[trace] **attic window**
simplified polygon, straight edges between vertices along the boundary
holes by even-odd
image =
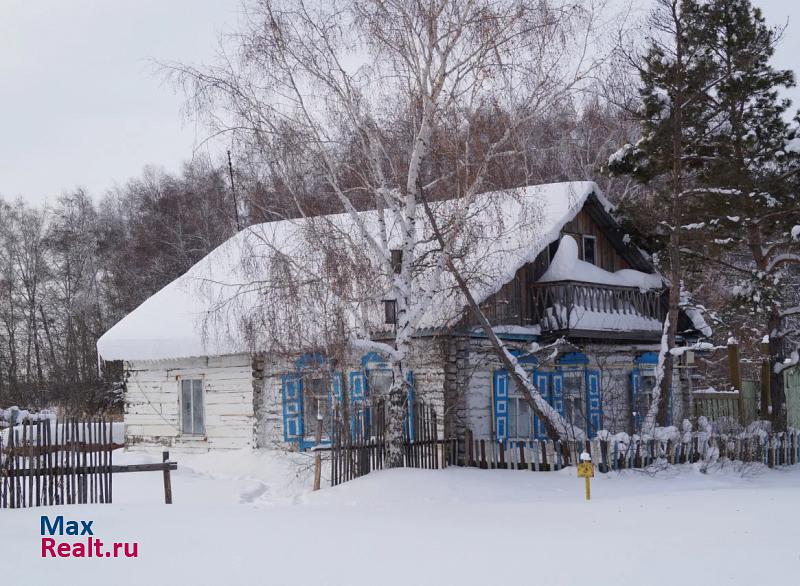
[[[596,265],[596,237],[584,235],[582,238],[583,260],[591,264]]]
[[[402,266],[403,253],[402,249],[391,249],[391,261],[392,269],[395,274],[399,274],[401,272]]]
[[[394,325],[397,323],[396,308],[396,300],[384,300],[385,324],[390,324]]]

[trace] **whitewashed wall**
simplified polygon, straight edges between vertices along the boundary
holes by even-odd
[[[126,362],[127,384],[125,413],[126,433],[127,448],[166,446],[181,451],[205,451],[211,449],[236,449],[254,446],[253,365],[250,355],[241,354],[229,356],[153,361]],[[180,433],[180,382],[182,378],[203,379],[205,419],[205,437],[185,436]]]
[[[256,447],[269,448],[297,449],[297,444],[284,442],[282,399],[282,376],[294,369],[293,364],[287,360],[280,360],[263,356],[258,358],[259,367],[257,377],[254,381],[255,392],[256,434]]]

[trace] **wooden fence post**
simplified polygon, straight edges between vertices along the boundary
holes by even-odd
[[[315,454],[315,469],[313,490],[316,491],[320,489],[321,479],[321,453],[318,449]],[[321,411],[318,410],[317,417],[316,442],[316,446],[319,447],[322,439],[323,417]]]
[[[738,391],[738,409],[739,421],[742,426],[746,425],[745,416],[744,394],[741,375],[738,341],[734,338],[730,338],[727,345],[728,355],[728,364],[730,383],[733,388]]]
[[[771,414],[771,376],[770,359],[769,342],[762,341],[761,346],[762,352],[765,356],[762,360],[761,377],[761,414],[762,420]]]
[[[165,502],[165,504],[172,504],[172,494],[170,472],[169,468],[165,468],[163,472]],[[162,456],[163,458],[162,462],[166,463],[169,459],[169,452],[164,450]]]

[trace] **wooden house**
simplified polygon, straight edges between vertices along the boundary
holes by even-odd
[[[258,260],[263,242],[292,261],[310,256],[300,244],[303,219],[273,222],[248,228],[219,247],[179,279],[162,289],[107,332],[98,342],[98,352],[104,360],[123,360],[126,374],[126,443],[129,448],[167,445],[179,450],[232,449],[250,447],[306,448],[314,444],[318,417],[326,423],[345,389],[352,406],[365,405],[392,384],[392,371],[383,357],[373,351],[354,351],[331,366],[327,357],[312,348],[276,351],[275,331],[302,329],[319,317],[319,301],[293,297],[305,319],[272,308],[268,317],[242,319],[244,309],[264,305],[264,290],[253,285],[255,277],[241,274],[242,262],[273,275]],[[480,273],[473,292],[501,338],[517,352],[535,384],[557,410],[590,437],[600,430],[635,432],[649,403],[665,313],[665,285],[645,253],[635,247],[610,214],[611,207],[593,183],[579,182],[527,187],[514,194],[494,193],[485,208],[502,210],[499,222],[488,214],[480,231],[486,238],[479,255],[468,250],[464,268]],[[443,418],[446,435],[462,435],[468,428],[475,438],[542,438],[545,430],[515,388],[456,293],[442,291],[416,330],[408,363],[409,399],[423,399]],[[393,338],[391,300],[382,299],[379,287],[352,309],[372,341],[390,343]],[[689,339],[711,335],[698,311],[682,314],[681,335]],[[674,398],[691,391],[691,365],[684,362],[676,366]],[[568,342],[568,350],[541,360],[530,350],[546,346],[559,338]],[[672,400],[672,418],[679,421],[681,400]],[[336,226],[347,226],[347,214],[330,219]],[[273,329],[262,326],[271,319]]]

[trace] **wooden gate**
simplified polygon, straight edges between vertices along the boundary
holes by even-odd
[[[386,467],[388,447],[387,433],[388,415],[388,403],[384,399],[362,407],[356,406],[347,416],[338,408],[334,411],[331,444],[329,448],[319,448],[331,451],[331,485],[334,486]],[[438,469],[455,463],[456,447],[455,440],[449,442],[439,439],[439,424],[435,408],[421,401],[414,401],[406,411],[403,426],[403,467]]]

